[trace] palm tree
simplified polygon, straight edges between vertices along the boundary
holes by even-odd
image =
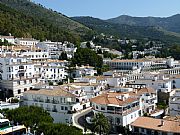
[[[103,115],[105,114],[100,113],[96,113],[98,114],[95,114],[93,121],[94,128],[94,132],[100,133],[99,134],[99,135],[104,134],[108,134],[110,130],[110,125],[108,119]]]

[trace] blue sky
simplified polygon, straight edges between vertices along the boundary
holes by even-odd
[[[105,19],[116,17],[121,15],[142,16],[148,16],[165,17],[180,13],[180,0],[32,0],[38,3],[40,3],[48,8],[51,8],[64,14],[71,17],[74,16],[90,16]]]

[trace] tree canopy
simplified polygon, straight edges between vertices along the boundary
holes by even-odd
[[[74,58],[72,60],[72,66],[75,66],[77,64],[78,66],[90,64],[88,65],[93,66],[97,68],[101,68],[103,63],[103,61],[102,57],[96,54],[96,52],[91,50],[92,49],[86,48],[78,48],[76,53],[74,54]]]
[[[44,122],[48,123],[52,123],[53,121],[53,119],[48,112],[39,107],[31,106],[30,107],[26,106],[24,107],[20,107],[16,109],[12,110],[7,110],[6,112],[6,116],[9,120],[13,120],[15,123],[19,122],[17,123],[23,124],[28,127],[28,126],[33,127],[34,123],[35,124],[39,125],[37,124]]]
[[[25,0],[21,0],[15,1],[12,0],[10,1],[5,0],[0,2],[0,34],[3,35],[9,35],[9,32],[10,33],[16,37],[25,37],[30,38],[32,37],[41,40],[46,40],[46,39],[54,41],[68,41],[72,42],[76,44],[80,39],[80,35],[86,33],[87,29],[86,27],[60,14],[56,13],[38,5],[32,3]],[[61,22],[57,23],[57,20]],[[50,20],[53,19],[54,21]]]
[[[46,135],[82,135],[82,131],[79,129],[75,127],[66,125],[67,124],[55,124],[53,123],[53,119],[48,112],[39,107],[33,106],[23,106],[25,107],[20,107],[16,109],[12,110],[4,110],[0,111],[0,112],[4,112],[6,117],[11,121],[14,121],[14,124],[19,123],[19,124],[23,124],[27,127],[31,127],[32,130],[36,130],[38,134],[41,134],[42,132]]]
[[[37,131],[39,135],[40,134],[43,132],[45,135],[83,135],[81,130],[77,128],[72,126],[68,126],[63,124],[59,124],[45,123],[41,123],[38,127]]]
[[[63,51],[60,56],[59,59],[62,60],[67,60],[68,59],[67,54],[67,53]]]
[[[97,115],[96,113],[93,120],[94,130],[96,132],[100,134],[98,135],[104,134],[108,134],[110,130],[110,125],[108,119],[104,116],[105,115],[101,113],[97,113]]]

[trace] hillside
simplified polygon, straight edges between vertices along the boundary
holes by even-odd
[[[103,20],[97,18],[89,17],[73,17],[72,19],[81,23],[91,28],[92,29],[97,31],[101,33],[102,32],[108,34],[119,36],[122,38],[128,37],[129,38],[134,38],[138,39],[147,38],[151,39],[164,41],[170,44],[173,43],[180,43],[180,34],[170,32],[161,28],[153,26],[139,26],[123,24],[114,23]]]
[[[77,39],[79,39],[79,35],[82,35],[91,30],[88,28],[81,24],[75,21],[74,21],[60,13],[47,9],[41,5],[38,5],[28,1],[29,0],[0,0],[0,34],[6,34],[11,33],[16,36],[19,37],[32,37],[43,40],[47,39],[54,40],[65,40],[74,41]]]
[[[170,31],[180,33],[180,14],[178,14],[168,17],[161,18],[159,17],[133,17],[125,15],[124,15],[114,18],[106,20],[107,22],[119,24],[124,24],[134,26],[149,26],[162,27],[162,28],[167,30]]]

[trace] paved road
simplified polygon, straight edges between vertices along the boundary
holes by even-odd
[[[84,130],[84,125],[87,124],[86,119],[85,121],[85,116],[86,116],[90,115],[92,111],[91,112],[91,108],[88,108],[80,112],[78,112],[78,113],[74,115],[73,121],[73,125],[83,130],[83,133],[85,133]],[[91,133],[90,129],[89,131],[88,129],[86,133]]]

